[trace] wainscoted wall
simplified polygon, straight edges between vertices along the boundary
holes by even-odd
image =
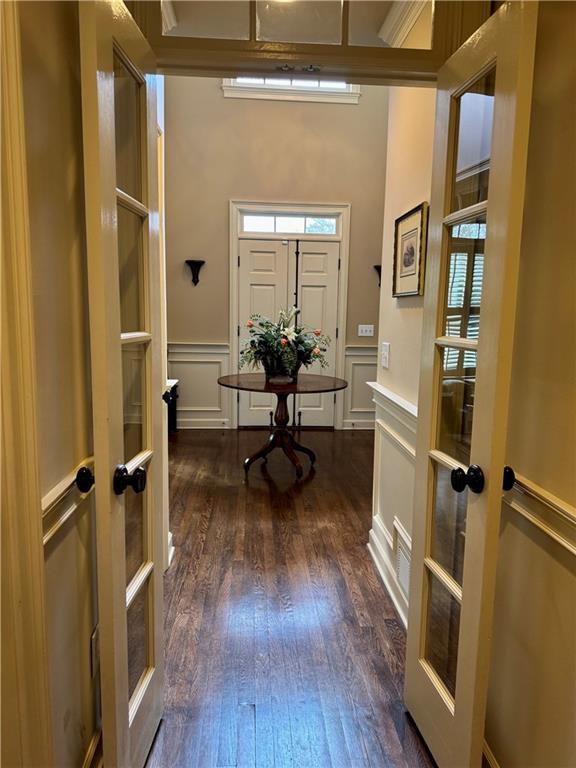
[[[179,379],[178,424],[179,429],[235,428],[234,393],[219,386],[217,382],[218,377],[231,373],[229,345],[217,343],[199,344],[168,342],[168,378]],[[368,384],[376,375],[376,346],[348,346],[345,353],[345,377],[350,386],[344,391],[341,429],[374,429],[375,409]]]
[[[407,621],[411,549],[410,524],[412,516],[413,490],[414,484],[417,407],[374,381],[368,385],[372,392],[375,409],[375,442],[373,488],[373,523],[369,538],[368,549],[406,627]]]
[[[344,392],[342,429],[374,429],[375,409],[370,388],[367,383],[376,379],[377,365],[377,346],[346,346],[345,353],[345,366],[344,377],[348,382],[348,387]]]
[[[168,377],[179,380],[179,397],[177,409],[178,427],[182,429],[230,428],[232,415],[232,391],[220,387],[217,382],[218,378],[230,372],[230,352],[228,344],[213,343],[207,344],[173,343],[168,342]]]

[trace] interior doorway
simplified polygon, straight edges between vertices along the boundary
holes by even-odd
[[[249,337],[246,324],[251,315],[258,314],[268,317],[277,317],[281,309],[295,305],[300,311],[298,322],[311,328],[319,328],[333,340],[327,356],[328,367],[322,369],[317,363],[308,370],[312,373],[321,372],[331,376],[342,376],[344,369],[344,334],[339,330],[345,326],[347,303],[348,242],[350,206],[267,204],[233,202],[231,206],[230,274],[232,370],[238,371],[240,352]],[[342,421],[342,405],[337,394],[320,394],[295,397],[290,418],[297,427],[340,428]],[[270,395],[252,393],[239,393],[234,408],[235,427],[265,427],[271,424],[273,405]]]

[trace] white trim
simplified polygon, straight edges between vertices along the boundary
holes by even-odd
[[[303,87],[288,86],[267,86],[263,84],[238,84],[235,78],[225,78],[222,82],[222,90],[225,98],[290,101],[305,102],[332,103],[354,105],[358,104],[361,94],[361,86],[350,84],[348,89],[340,91],[327,89],[323,90]]]
[[[165,35],[169,34],[178,24],[177,16],[175,11],[174,2],[171,0],[161,0],[160,5],[162,20],[162,34]]]
[[[395,570],[392,568],[390,555],[383,545],[382,541],[386,541],[384,527],[379,519],[375,519],[372,530],[369,535],[368,550],[387,591],[398,613],[404,627],[407,628],[408,602],[401,589],[398,583]],[[380,537],[376,534],[380,528]]]
[[[345,370],[345,326],[347,315],[351,204],[347,203],[343,204],[324,204],[230,200],[229,248],[230,260],[230,358],[229,365],[230,373],[238,373],[239,347],[237,331],[239,321],[238,242],[245,236],[241,234],[241,212],[274,212],[278,213],[336,215],[338,219],[336,236],[303,235],[297,239],[305,240],[340,241],[340,260],[337,325],[340,331],[339,338],[335,340],[335,376],[343,379]],[[342,429],[344,418],[344,394],[340,392],[336,395],[335,418],[334,429]],[[296,239],[295,236],[276,235],[275,233],[263,233],[261,238],[250,235],[250,239]],[[231,409],[230,426],[235,429],[238,425],[238,409],[235,404]]]
[[[418,409],[416,405],[405,399],[391,390],[376,382],[368,382],[368,386],[372,388],[374,392],[374,398],[377,405],[386,408],[386,400],[407,413],[408,415],[412,416],[415,422],[418,416]]]
[[[1,105],[3,206],[2,211],[2,245],[0,390],[2,430],[2,531],[1,552],[3,585],[7,590],[2,612],[11,633],[11,667],[2,683],[13,685],[11,707],[3,715],[3,726],[12,729],[12,740],[19,754],[9,756],[22,765],[54,765],[45,591],[45,571],[41,509],[37,420],[37,380],[32,267],[29,220],[28,174],[26,152],[24,101],[20,41],[19,3],[1,3],[0,7]]]
[[[406,441],[400,435],[381,419],[377,417],[376,422],[376,426],[389,440],[392,443],[410,459],[413,464],[415,463],[416,453],[415,448]]]
[[[393,3],[378,33],[378,37],[384,42],[387,47],[396,48],[402,47],[408,35],[426,6],[432,0],[415,2],[408,0]]]

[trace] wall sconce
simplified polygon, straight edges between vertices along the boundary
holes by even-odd
[[[374,265],[374,270],[377,272],[378,276],[379,283],[378,284],[380,288],[381,284],[381,265]]]
[[[203,260],[186,260],[185,262],[190,268],[192,276],[192,283],[196,286],[199,282],[199,273],[201,268],[206,262]]]

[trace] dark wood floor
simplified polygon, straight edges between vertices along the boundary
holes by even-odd
[[[263,768],[417,767],[434,765],[410,720],[405,716],[402,699],[405,631],[365,549],[371,520],[372,453],[373,432],[305,432],[300,440],[318,452],[316,471],[297,483],[293,468],[280,452],[253,466],[245,483],[241,461],[264,441],[263,432],[180,431],[171,443],[171,524],[176,546],[175,559],[166,576],[166,629],[167,683],[164,719],[149,758],[149,768],[256,766]]]

